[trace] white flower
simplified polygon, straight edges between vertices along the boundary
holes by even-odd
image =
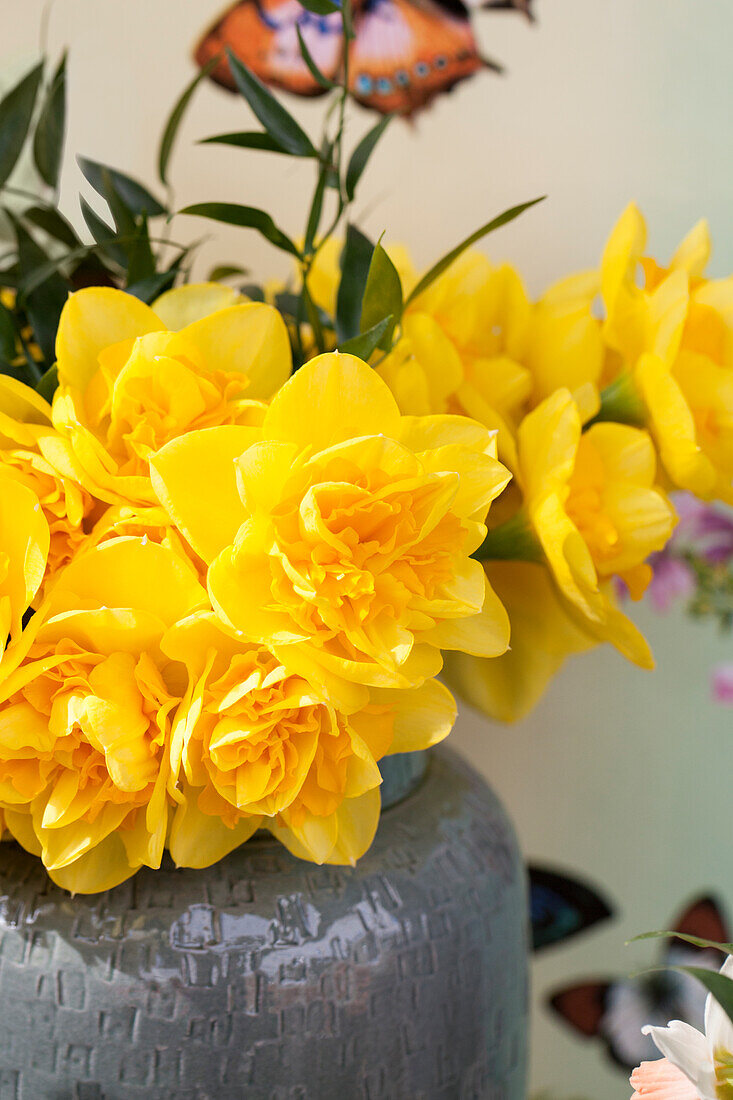
[[[664,1057],[656,1062],[644,1062],[632,1073],[631,1084],[636,1090],[631,1100],[728,1100],[733,1094],[733,1023],[712,995],[708,995],[705,1006],[704,1033],[679,1020],[672,1020],[667,1027],[647,1026],[641,1030],[651,1037]],[[733,956],[729,956],[719,971],[727,977],[733,977]]]

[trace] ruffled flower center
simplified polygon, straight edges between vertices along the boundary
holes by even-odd
[[[288,674],[275,658],[265,650],[253,648],[249,653],[235,656],[224,674],[207,685],[203,698],[204,711],[209,719],[203,723],[201,750],[209,779],[219,795],[242,812],[261,813],[272,816],[292,801],[302,784],[315,752],[318,739],[333,721],[333,713],[300,678]]]
[[[108,348],[99,356],[100,367],[86,394],[86,408],[92,413],[91,422],[122,475],[148,476],[148,458],[169,441],[192,430],[221,425],[249,423],[260,407],[259,403],[242,399],[249,380],[239,372],[208,371],[197,361],[194,349],[182,348],[181,339],[174,333],[153,333]]]
[[[104,657],[85,652],[75,643],[67,640],[52,647],[36,645],[29,655],[29,666],[35,659],[42,663],[38,674],[8,702],[6,713],[16,724],[17,734],[12,752],[4,740],[0,762],[0,787],[9,793],[34,798],[41,828],[54,829],[81,820],[92,825],[113,810],[116,826],[121,826],[130,813],[148,802],[160,769],[169,712],[178,700],[172,698],[156,666],[148,656],[136,657],[126,652]],[[50,669],[42,670],[57,655],[64,657]]]
[[[272,591],[276,601],[290,604],[294,620],[307,632],[345,635],[351,645],[361,650],[372,649],[371,630],[380,622],[410,630],[432,626],[432,615],[443,609],[445,588],[454,576],[456,562],[466,534],[458,518],[449,512],[457,479],[448,475],[427,475],[416,469],[413,477],[392,480],[380,469],[365,472],[346,463],[333,462],[318,471],[319,477],[291,492],[273,512],[274,544],[272,555],[273,575]]]

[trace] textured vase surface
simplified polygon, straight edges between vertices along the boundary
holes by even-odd
[[[411,793],[383,813],[375,843],[356,868],[320,867],[295,860],[272,839],[258,836],[206,871],[144,870],[126,884],[100,895],[73,898],[50,883],[38,861],[10,843],[0,849],[0,1100],[477,1100],[524,1100],[526,1051],[526,906],[524,873],[512,828],[499,802],[477,775],[446,749],[432,754],[425,777]],[[384,772],[389,801],[417,782],[422,764],[396,759]]]

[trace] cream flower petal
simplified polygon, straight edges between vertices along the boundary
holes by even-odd
[[[710,993],[706,999],[705,1010],[705,1032],[713,1052],[721,1051],[733,1056],[733,1023],[715,998]],[[728,956],[719,972],[729,978],[733,978],[733,956]]]
[[[715,1100],[714,1066],[709,1043],[706,1036],[687,1023],[679,1020],[672,1020],[667,1027],[646,1026],[642,1030],[644,1034],[650,1035],[660,1052],[675,1065],[694,1083],[700,1094],[700,1100]]]

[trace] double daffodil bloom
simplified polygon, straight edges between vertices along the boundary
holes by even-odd
[[[83,524],[93,507],[93,500],[78,483],[53,464],[49,456],[65,452],[67,460],[71,449],[53,427],[51,406],[34,390],[11,377],[0,375],[0,475],[27,487],[34,495],[48,524],[50,537],[43,583],[47,583],[74,555],[85,537]]]
[[[607,245],[602,264],[602,285],[607,314],[605,330],[608,341],[623,361],[620,369],[629,371],[645,407],[649,426],[668,476],[673,483],[705,500],[717,498],[733,503],[733,279],[707,280],[703,274],[711,251],[707,223],[700,222],[683,241],[666,269],[643,256],[646,240],[646,226],[638,209],[632,205],[622,216]],[[637,286],[637,272],[643,271],[643,286]]]
[[[447,736],[455,716],[455,704],[449,692],[434,680],[407,692],[372,692],[368,704],[351,715],[338,710],[303,677],[288,670],[268,649],[225,631],[212,613],[200,612],[170,630],[163,644],[166,653],[187,665],[190,687],[174,724],[171,747],[172,779],[185,795],[173,818],[169,846],[178,865],[204,867],[221,858],[261,826],[269,828],[294,854],[319,863],[354,863],[370,845],[379,819],[381,775],[377,763],[386,753],[426,748]]]
[[[170,517],[208,567],[208,587],[213,606],[224,623],[271,650],[285,666],[328,694],[334,706],[349,712],[367,704],[370,688],[414,688],[440,671],[440,648],[462,648],[491,657],[506,650],[509,621],[498,600],[488,591],[482,566],[470,556],[484,539],[486,510],[510,479],[495,457],[495,439],[483,426],[456,416],[403,417],[385,383],[366,364],[350,355],[327,354],[307,363],[274,397],[260,428],[231,426],[192,432],[168,444],[151,459],[152,484]]]
[[[40,856],[53,880],[68,890],[84,893],[108,889],[129,877],[141,866],[159,867],[174,799],[170,795],[169,721],[185,687],[185,669],[165,656],[160,647],[165,631],[177,621],[208,605],[206,594],[187,563],[166,548],[141,539],[120,538],[80,555],[61,574],[16,646],[8,649],[0,662],[0,798],[9,832],[28,850]]]
[[[531,306],[518,273],[507,264],[496,267],[480,252],[470,251],[458,259],[439,278],[407,307],[402,322],[402,336],[391,353],[378,368],[405,414],[448,413],[464,414],[498,432],[499,455],[512,467],[516,459],[513,438],[519,416],[532,390],[532,378],[524,363]]]
[[[261,423],[264,403],[290,375],[291,361],[287,331],[280,315],[271,307],[256,303],[233,304],[209,313],[210,308],[232,298],[227,288],[203,286],[182,288],[162,296],[158,305],[168,324],[149,307],[126,293],[106,288],[88,288],[71,296],[62,313],[57,338],[59,387],[53,403],[53,422],[72,450],[72,456],[49,454],[49,458],[101,500],[110,503],[154,504],[156,499],[149,482],[148,461],[164,444],[192,430],[211,426]],[[179,331],[166,327],[193,318]]]
[[[671,504],[655,485],[656,463],[653,446],[647,432],[621,424],[598,423],[582,434],[581,416],[569,390],[559,390],[525,418],[519,430],[520,473],[526,512],[560,592],[572,613],[579,615],[582,629],[615,645],[624,656],[645,668],[654,665],[647,644],[631,622],[615,607],[606,583],[614,576],[623,577],[634,596],[640,596],[652,575],[645,559],[653,552],[662,549],[669,539],[676,517]]]
[[[49,527],[36,495],[26,486],[7,476],[0,465],[0,649],[4,648],[9,637],[19,638],[23,617],[43,584],[50,543]]]

